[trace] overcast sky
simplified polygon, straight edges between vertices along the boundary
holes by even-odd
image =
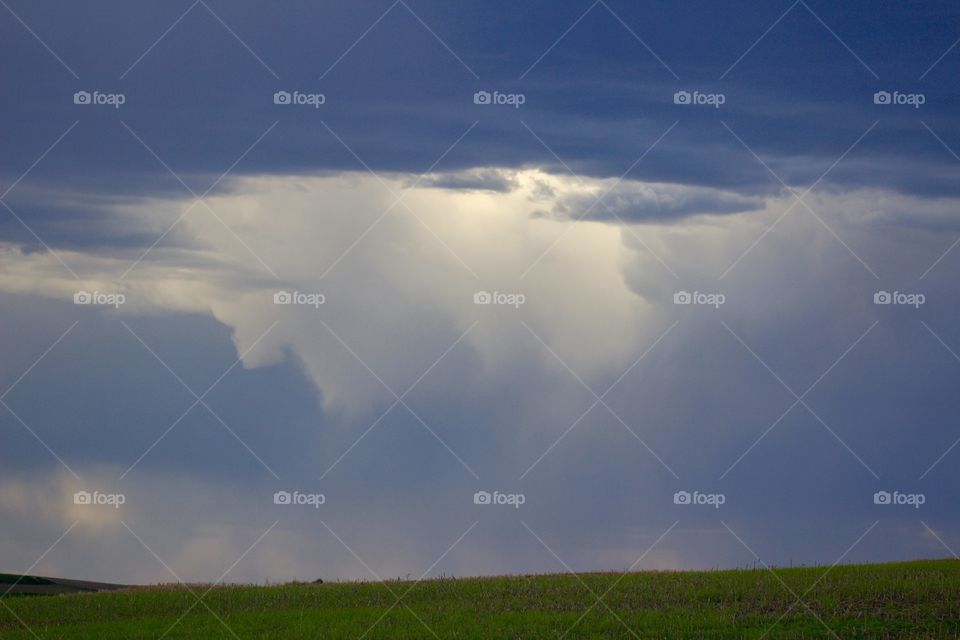
[[[1,0],[0,5],[0,129],[0,570],[121,582],[359,579],[585,570],[823,564],[951,556],[960,545],[958,420],[960,371],[960,121],[957,116],[960,10],[955,3],[781,2],[347,2],[186,0],[173,2]]]

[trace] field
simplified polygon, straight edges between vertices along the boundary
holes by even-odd
[[[298,584],[266,587],[224,586],[208,589],[201,585],[134,588],[120,591],[42,596],[7,596],[0,607],[0,639],[59,638],[83,639],[182,638],[503,638],[955,638],[960,634],[960,561],[938,560],[872,565],[849,565],[826,568],[755,569],[696,572],[605,573],[432,580],[417,582]]]

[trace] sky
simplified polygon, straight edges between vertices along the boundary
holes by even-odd
[[[960,380],[960,120],[957,116],[960,8],[954,3],[499,1],[254,2],[249,0],[36,2],[0,0],[0,129],[0,570],[124,583],[358,580],[601,570],[726,568],[953,557],[960,550],[958,384]]]

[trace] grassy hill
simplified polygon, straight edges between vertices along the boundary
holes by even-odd
[[[872,565],[850,565],[827,568],[756,569],[697,572],[605,573],[432,580],[420,582],[301,584],[266,587],[224,587],[182,586],[135,588],[119,591],[3,599],[0,608],[0,638],[12,640],[35,638],[104,639],[155,638],[311,638],[705,638],[956,638],[960,633],[960,561],[942,560]]]
[[[54,578],[49,578],[0,573],[0,596],[7,595],[48,595],[122,589],[123,585]]]

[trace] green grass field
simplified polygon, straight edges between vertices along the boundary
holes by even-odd
[[[14,640],[34,638],[109,639],[152,638],[434,638],[819,638],[957,638],[960,633],[960,561],[942,560],[873,565],[850,565],[825,568],[757,569],[700,572],[610,573],[433,580],[418,582],[303,584],[268,587],[216,587],[199,600],[207,588],[174,586],[49,596],[7,596],[0,607],[0,638]],[[806,604],[795,604],[799,595]]]

